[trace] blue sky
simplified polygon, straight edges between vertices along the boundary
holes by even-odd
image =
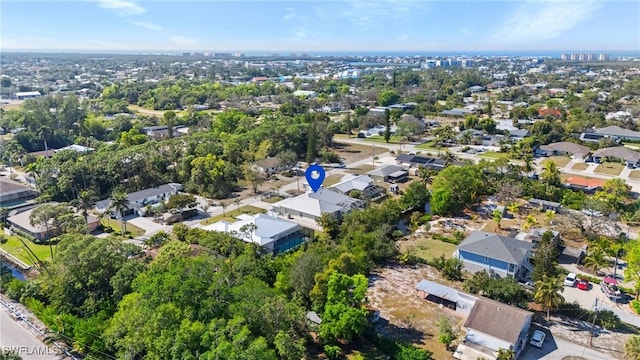
[[[162,0],[150,1],[130,0],[58,1],[2,0],[0,4],[0,48],[4,50],[118,50],[137,51],[156,50],[171,51],[190,50],[213,51],[390,51],[397,50],[420,51],[567,50],[622,50],[640,53],[640,0],[618,1],[564,0],[548,1],[507,1],[352,0],[346,1],[316,0],[279,1],[273,0],[251,1],[229,0],[173,1]]]

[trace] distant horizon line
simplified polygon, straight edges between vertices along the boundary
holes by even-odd
[[[0,49],[0,53],[24,53],[47,54],[81,54],[91,55],[98,54],[121,55],[143,55],[154,54],[165,55],[170,54],[181,55],[185,53],[204,53],[241,54],[253,56],[268,56],[277,55],[281,56],[305,54],[319,56],[332,56],[336,55],[347,56],[390,56],[396,54],[402,54],[402,56],[441,55],[463,55],[508,56],[514,54],[525,56],[549,56],[576,53],[589,53],[598,54],[603,53],[616,56],[640,57],[640,49],[629,50],[577,49],[555,50],[548,49],[512,50],[199,50],[150,50],[100,49]]]

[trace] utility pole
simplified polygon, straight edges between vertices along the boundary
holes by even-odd
[[[592,326],[591,330],[590,335],[589,347],[592,347],[592,341],[595,330],[595,324],[598,312],[598,300],[596,297],[594,307],[594,314],[593,319]]]

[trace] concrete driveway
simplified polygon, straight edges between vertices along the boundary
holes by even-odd
[[[560,360],[569,356],[580,356],[588,360],[599,360],[611,358],[610,356],[599,352],[595,350],[558,337],[554,337],[547,329],[539,329],[546,333],[546,337],[543,345],[540,349],[528,344],[523,354],[519,358],[522,360]]]
[[[603,294],[601,292],[598,284],[590,283],[588,290],[581,290],[575,287],[564,286],[564,291],[561,293],[565,299],[566,303],[573,303],[575,302],[579,304],[581,308],[586,309],[593,310],[595,303],[597,297],[599,305],[601,305],[604,298]]]
[[[575,287],[569,287],[565,286],[562,294],[564,297],[566,302],[571,303],[577,302],[584,309],[593,310],[597,298],[598,310],[608,310],[614,312],[620,319],[622,321],[635,326],[640,326],[640,316],[632,313],[627,301],[623,301],[620,303],[616,303],[608,299],[602,292],[599,284],[591,283],[588,290],[581,290]]]
[[[132,224],[144,230],[146,235],[150,236],[162,230],[166,231],[170,231],[171,227],[161,224],[155,222],[150,218],[139,216],[133,217],[126,219],[127,223]]]

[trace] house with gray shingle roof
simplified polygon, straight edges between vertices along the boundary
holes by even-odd
[[[531,325],[533,314],[532,312],[479,296],[470,312],[464,324],[466,334],[463,343],[459,345],[454,354],[454,358],[461,359],[476,359],[481,358],[496,359],[495,354],[501,349],[510,349],[514,351],[516,360],[525,349]]]
[[[285,216],[293,220],[300,218],[316,221],[325,213],[334,214],[339,217],[349,212],[354,209],[363,208],[366,204],[364,201],[352,198],[329,188],[322,188],[315,192],[311,192],[298,196],[282,200],[272,205],[271,213],[275,216]]]
[[[502,277],[513,277],[517,279],[525,279],[533,270],[530,260],[533,246],[531,243],[493,233],[481,231],[475,231],[466,238],[457,247],[453,254],[454,257],[462,261],[464,269],[472,274],[481,271],[485,271],[491,275]]]
[[[622,146],[612,147],[599,149],[594,152],[591,158],[596,162],[600,163],[608,159],[617,160],[621,160],[625,162],[627,166],[634,167],[638,166],[640,163],[640,153],[638,152]]]

